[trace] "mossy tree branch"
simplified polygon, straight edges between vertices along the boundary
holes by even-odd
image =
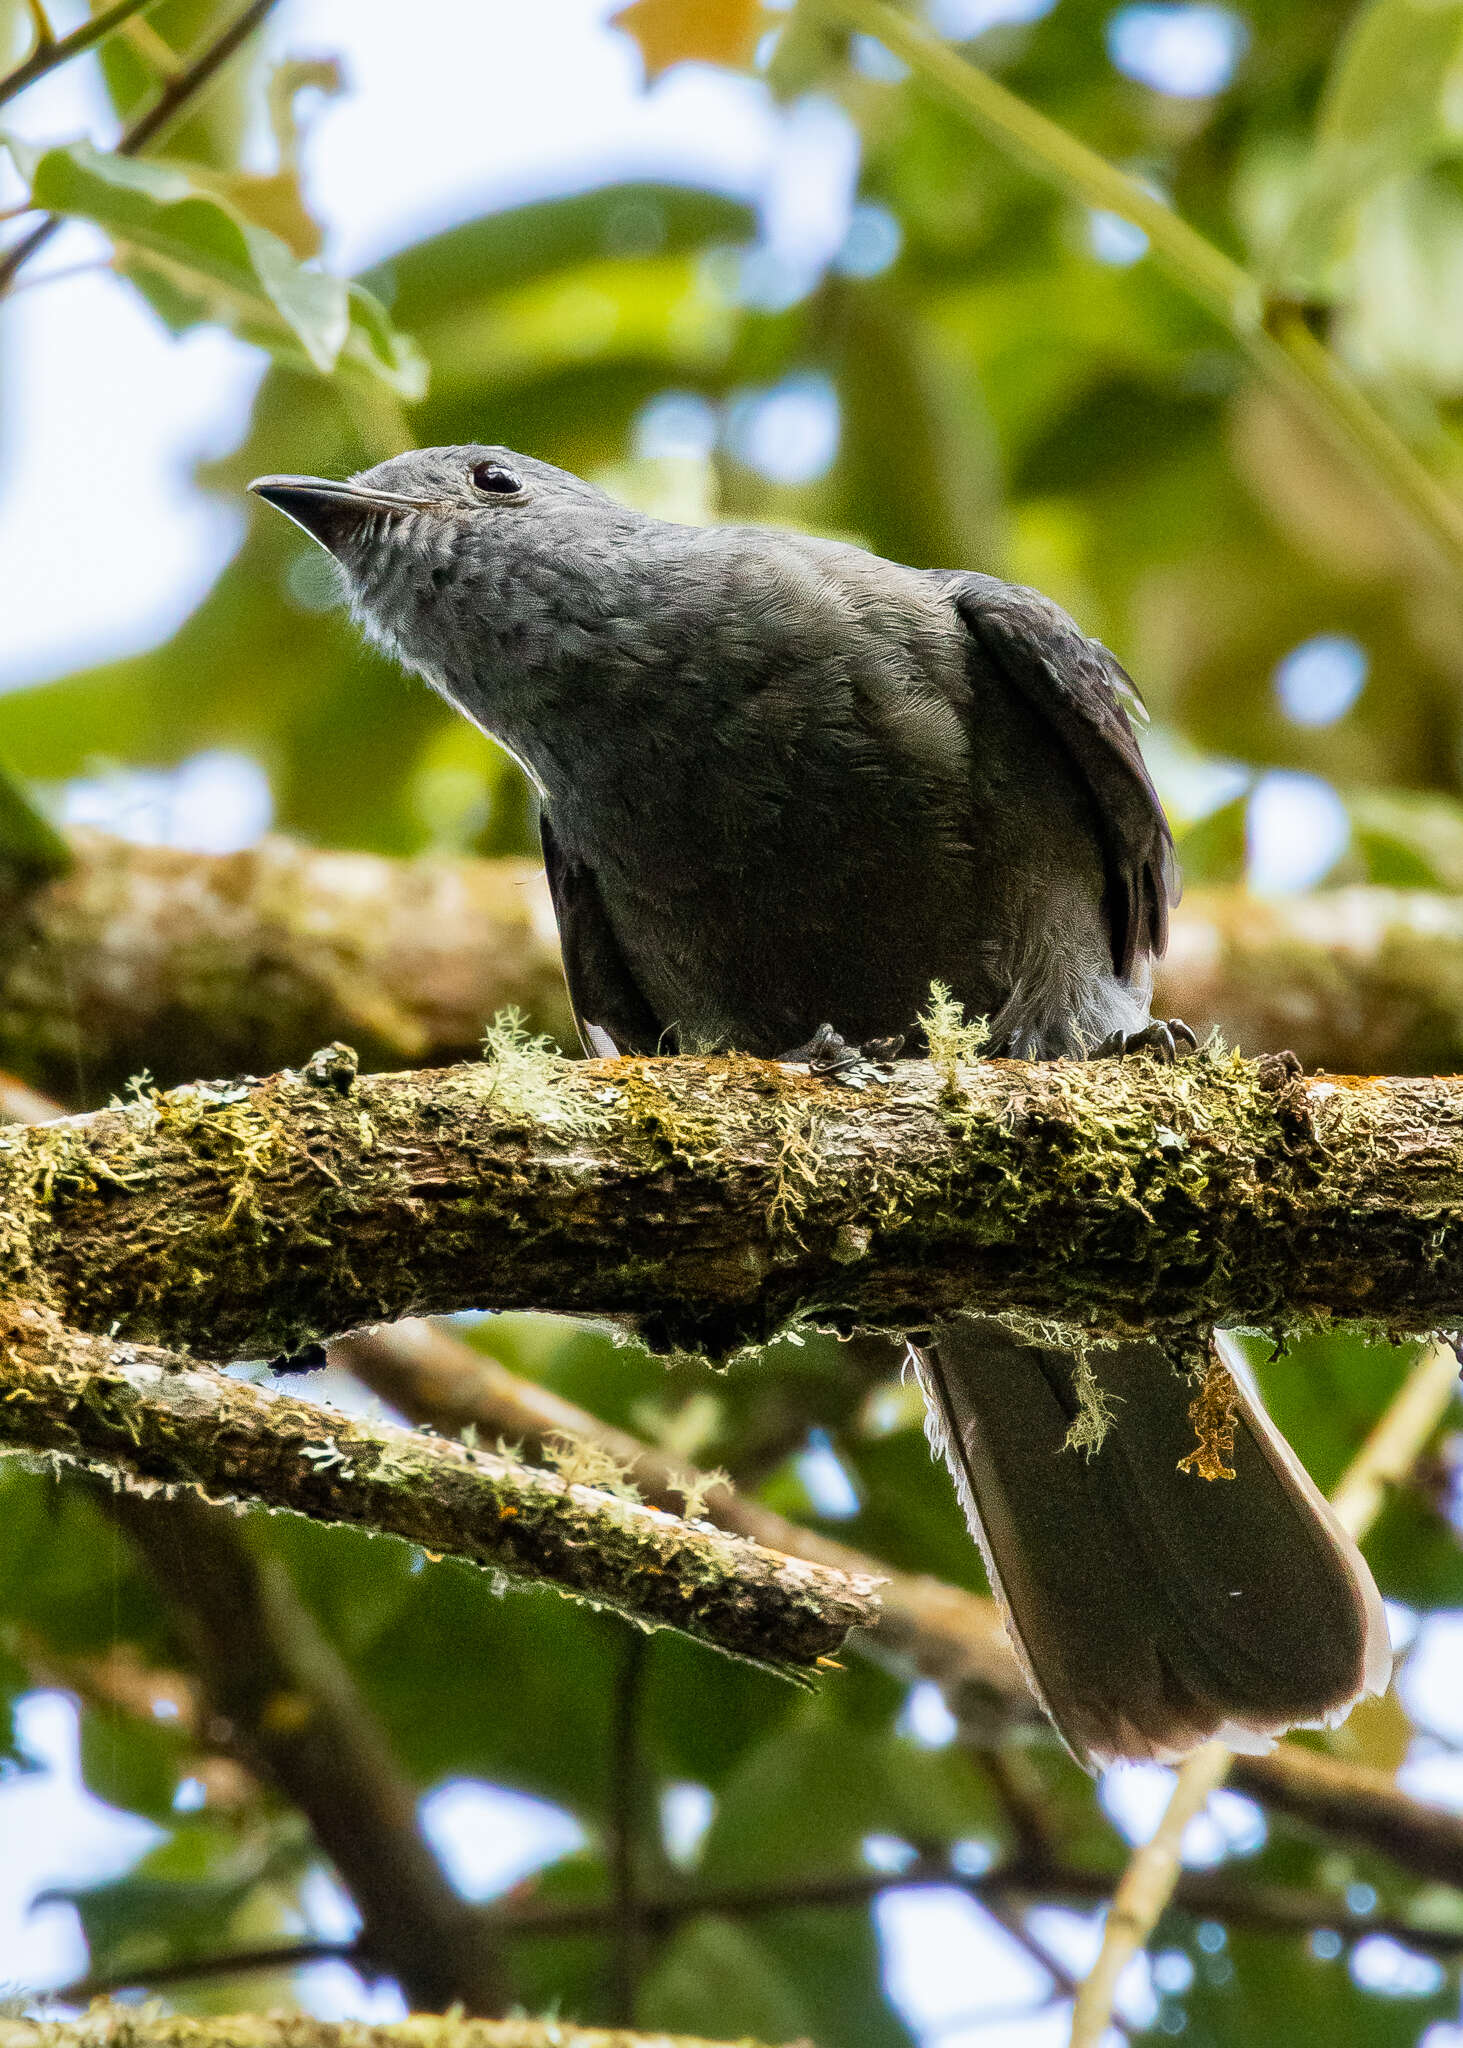
[[[70,833],[71,865],[9,913],[0,950],[0,1064],[74,1106],[105,1100],[145,1069],[166,1085],[201,1074],[266,1073],[304,1060],[316,1046],[343,1037],[370,1068],[444,1064],[476,1055],[485,1027],[499,1010],[516,1009],[537,1029],[573,1038],[547,888],[536,862],[428,856],[408,861],[314,848],[277,836],[227,856],[143,846],[80,828]]]
[[[46,1453],[121,1484],[184,1486],[214,1501],[237,1500],[394,1535],[523,1581],[540,1581],[650,1627],[666,1626],[790,1675],[813,1669],[837,1651],[850,1627],[873,1622],[878,1610],[873,1584],[764,1550],[748,1542],[476,1448],[346,1416],[142,1347],[67,1330],[45,1309],[9,1304],[0,1315],[0,1441],[14,1449]]]
[[[1302,1077],[1293,1061],[1198,1055],[1168,1070],[1151,1059],[1038,1065],[996,1061],[959,1069],[902,1061],[891,1084],[855,1094],[776,1063],[743,1059],[571,1062],[507,1046],[495,1060],[438,1072],[357,1079],[344,1052],[253,1085],[188,1087],[87,1116],[0,1131],[0,1296],[42,1302],[77,1327],[224,1357],[264,1357],[368,1323],[424,1311],[525,1308],[630,1318],[656,1343],[722,1351],[762,1342],[793,1317],[901,1329],[962,1309],[1015,1311],[1111,1331],[1157,1330],[1183,1341],[1207,1325],[1358,1318],[1401,1332],[1463,1323],[1463,1079],[1337,1081]]]
[[[408,860],[311,848],[278,836],[228,856],[135,845],[95,831],[72,831],[70,868],[8,913],[0,958],[0,1065],[74,1106],[104,1101],[145,1068],[164,1086],[201,1074],[264,1073],[305,1060],[315,1047],[338,1037],[354,1045],[367,1069],[444,1065],[476,1055],[486,1023],[509,1007],[567,1044],[573,1038],[546,884],[535,862],[434,855]],[[1444,894],[1359,887],[1293,899],[1257,900],[1242,890],[1190,891],[1176,913],[1168,958],[1159,965],[1154,1007],[1253,1052],[1291,1047],[1305,1064],[1347,1073],[1463,1071],[1463,903]]]

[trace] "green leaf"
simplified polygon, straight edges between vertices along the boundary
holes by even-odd
[[[204,319],[219,319],[285,361],[328,375],[342,362],[386,384],[405,400],[418,400],[426,389],[426,363],[414,344],[396,331],[373,293],[300,262],[287,241],[250,216],[245,189],[214,172],[173,161],[119,157],[82,142],[36,152],[11,137],[10,150],[31,184],[34,203],[66,216],[87,219],[112,235],[120,263],[167,324],[180,331]]]
[[[353,282],[348,287],[349,329],[342,353],[344,360],[361,368],[383,381],[407,403],[417,403],[426,395],[430,373],[427,357],[411,337],[395,328],[381,302],[361,284]]]
[[[850,1715],[861,1674],[848,1673],[835,1690],[812,1700],[750,1750],[719,1790],[717,1810],[702,1853],[700,1871],[706,1883],[751,1884],[796,1876],[831,1876],[864,1869],[859,1850],[865,1837],[881,1833],[930,1844],[988,1832],[995,1818],[984,1782],[960,1752],[924,1750],[892,1732],[887,1718],[882,1727],[857,1726]]]
[[[1344,227],[1360,199],[1390,177],[1420,168],[1463,145],[1463,3],[1453,0],[1374,0],[1358,14],[1342,43],[1329,77],[1318,120],[1315,145],[1300,205],[1270,265],[1272,280],[1283,290],[1313,293],[1335,283],[1326,276]]]
[[[53,212],[94,222],[124,247],[148,257],[179,295],[252,328],[282,324],[321,373],[332,370],[347,337],[349,316],[345,283],[299,264],[281,238],[244,218],[214,192],[207,191],[183,164],[121,157],[100,151],[85,141],[32,153],[11,140],[11,152],[30,179],[34,203]]]
[[[66,842],[10,773],[0,767],[0,882],[14,888],[29,888],[66,871],[72,858]]]
[[[165,1960],[217,1954],[240,1941],[233,1929],[238,1915],[262,1894],[261,1887],[291,1887],[313,1855],[303,1829],[290,1823],[273,1830],[254,1830],[242,1838],[231,1823],[204,1814],[182,1823],[123,1877],[94,1886],[52,1893],[75,1904],[88,1941],[93,1971],[112,1976],[135,1970],[144,1978],[149,1967]]]
[[[635,2016],[641,2025],[673,2033],[713,2034],[771,2042],[806,2041],[821,2036],[818,2013],[808,2007],[753,1928],[710,1916],[693,1921],[674,1938],[640,1993]]]

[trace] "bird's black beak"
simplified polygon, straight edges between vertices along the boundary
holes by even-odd
[[[372,509],[419,509],[424,501],[388,492],[370,489],[349,482],[294,475],[276,475],[257,478],[248,485],[249,491],[277,508],[328,551],[336,553],[341,543]]]

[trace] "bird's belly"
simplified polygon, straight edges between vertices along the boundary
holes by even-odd
[[[653,890],[626,892],[614,921],[629,964],[656,1015],[674,1029],[681,1047],[727,1047],[772,1057],[802,1044],[826,1021],[853,1042],[914,1032],[936,979],[953,989],[971,1016],[990,1014],[1008,979],[1008,947],[999,938],[1000,917],[981,916],[968,878],[904,861],[872,865],[829,856],[794,864],[780,858],[766,868],[754,860],[699,865],[670,887],[662,869]]]

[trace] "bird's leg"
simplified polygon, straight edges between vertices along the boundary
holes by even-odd
[[[779,1063],[806,1065],[811,1074],[843,1086],[862,1090],[872,1082],[888,1081],[890,1067],[904,1046],[903,1036],[865,1041],[861,1046],[850,1045],[829,1023],[824,1023],[806,1044],[779,1056]]]
[[[1198,1041],[1193,1029],[1180,1019],[1163,1020],[1155,1019],[1142,1029],[1134,1033],[1114,1032],[1097,1047],[1092,1058],[1122,1057],[1142,1051],[1152,1051],[1164,1063],[1173,1064],[1181,1055],[1180,1048],[1197,1051]]]

